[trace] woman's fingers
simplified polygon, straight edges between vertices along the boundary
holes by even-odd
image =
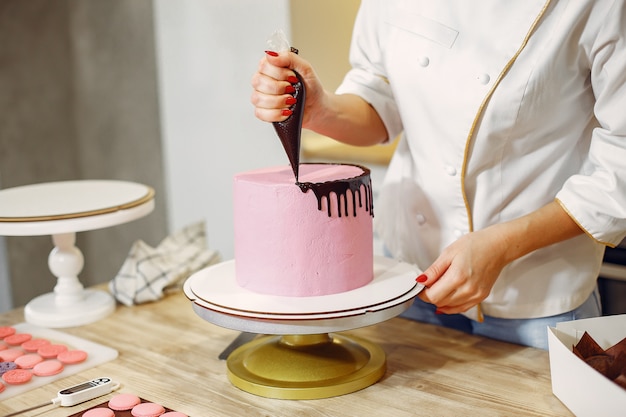
[[[280,122],[285,120],[292,114],[291,110],[287,109],[268,109],[256,107],[254,111],[255,117],[263,121],[270,122]]]
[[[438,312],[448,314],[462,313],[477,305],[482,301],[483,297],[479,297],[475,292],[466,291],[462,288],[454,289],[445,289],[437,288],[439,293],[435,295],[429,293],[429,287],[420,292],[419,297],[424,301],[433,304],[437,307]]]
[[[277,122],[284,121],[291,113],[290,107],[297,102],[291,94],[296,91],[292,84],[298,82],[294,72],[288,68],[279,67],[268,62],[268,58],[264,57],[260,62],[258,72],[253,75],[251,82],[253,91],[250,99],[255,108],[255,116],[259,119],[268,122]]]
[[[481,280],[476,277],[472,277],[454,268],[449,268],[441,275],[436,277],[436,279],[429,279],[424,282],[426,288],[420,292],[418,296],[424,301],[436,305],[439,311],[448,314],[463,312],[480,303],[489,293],[488,289],[480,286]]]
[[[291,80],[294,79],[298,82],[292,70],[287,70],[276,78],[276,77],[263,72],[258,72],[253,75],[251,82],[253,89],[261,93],[277,95],[288,93],[291,87],[293,88]]]
[[[255,116],[261,120],[269,122],[284,121],[291,113],[290,107],[294,105],[297,101],[292,95],[288,93],[279,95],[269,94],[254,90],[251,96],[251,101],[255,108]]]

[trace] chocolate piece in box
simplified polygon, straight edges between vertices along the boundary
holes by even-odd
[[[603,375],[625,388],[624,382],[626,382],[626,337],[606,350],[602,349],[598,343],[585,331],[583,335],[572,351],[585,362]],[[618,383],[617,379],[621,380]]]

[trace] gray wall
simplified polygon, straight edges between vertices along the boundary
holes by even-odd
[[[266,39],[277,29],[282,29],[289,35],[289,0],[154,0],[155,14],[162,130],[168,194],[168,223],[171,230],[176,230],[191,222],[205,220],[208,243],[211,248],[218,250],[224,259],[232,259],[234,250],[232,216],[232,178],[235,173],[264,166],[288,164],[288,160],[272,126],[255,118],[250,100],[251,91],[250,80],[267,48]]]
[[[77,244],[85,254],[85,265],[80,281],[87,285],[108,281],[115,275],[135,240],[142,239],[154,246],[167,235],[166,207],[161,146],[152,2],[148,0],[28,0],[0,0],[0,187],[5,188],[33,183],[74,179],[117,179],[140,182],[152,186],[156,191],[156,209],[150,216],[127,224],[78,234]],[[50,236],[5,237],[6,250],[3,268],[9,271],[14,306],[23,305],[37,295],[51,291],[56,281],[47,268],[47,258],[52,246]],[[2,304],[4,297],[0,297],[0,310],[7,309]]]

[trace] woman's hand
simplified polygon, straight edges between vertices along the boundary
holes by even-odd
[[[298,83],[294,70],[299,74],[304,83],[306,91],[306,99],[304,112],[303,127],[307,127],[310,121],[319,111],[325,92],[315,72],[309,62],[292,52],[284,51],[279,53],[268,51],[259,63],[258,70],[253,76],[251,82],[253,89],[251,101],[255,108],[255,115],[258,119],[268,122],[275,122],[284,121],[291,114],[288,108],[294,104],[293,89],[292,84]]]
[[[294,98],[291,94],[292,84],[297,82],[294,71],[298,73],[304,82],[306,93],[306,99],[303,111],[302,127],[351,145],[364,146],[373,145],[387,140],[387,131],[382,121],[373,107],[359,96],[351,94],[336,95],[325,90],[310,63],[295,53],[286,51],[278,53],[268,51],[259,63],[258,71],[253,75],[251,83],[253,88],[251,102],[255,108],[255,116],[262,121],[271,122],[285,121],[290,115],[289,107],[294,104]]]
[[[464,235],[445,249],[430,267],[425,271],[420,280],[429,277],[423,284],[427,287],[418,295],[422,300],[436,305],[439,313],[451,314],[464,312],[475,306],[485,299],[489,294],[503,268],[509,261],[506,255],[508,246],[503,236],[498,230],[503,225],[499,225]]]

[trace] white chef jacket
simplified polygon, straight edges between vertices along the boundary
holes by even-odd
[[[352,68],[336,92],[358,94],[376,108],[391,138],[403,133],[376,203],[376,232],[393,255],[425,270],[448,245],[462,235],[494,224],[516,219],[556,199],[587,234],[532,252],[505,267],[487,299],[481,305],[485,314],[503,318],[535,318],[564,313],[581,305],[594,290],[605,246],[615,246],[624,238],[626,229],[626,8],[624,0],[406,0],[364,0],[357,16],[350,53]]]

